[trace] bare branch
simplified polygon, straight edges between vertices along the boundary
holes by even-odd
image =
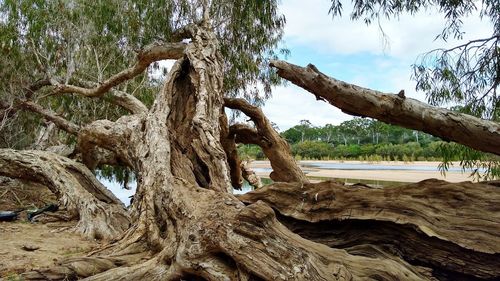
[[[324,99],[348,114],[374,118],[387,123],[425,132],[449,141],[453,141],[481,151],[494,153],[500,156],[500,125],[496,122],[485,120],[469,115],[434,107],[414,99],[408,98],[402,98],[397,95],[384,93],[364,88],[329,77],[322,73],[313,65],[309,65],[305,68],[282,61],[272,61],[271,66],[275,67],[279,76],[290,81],[312,93],[320,99]]]
[[[134,114],[138,114],[147,113],[148,109],[141,101],[134,96],[125,92],[116,89],[112,89],[106,94],[111,98],[110,102],[123,108],[129,111]],[[87,81],[81,80],[77,81],[84,86],[88,88],[97,87],[98,83]]]
[[[70,85],[60,84],[56,82],[52,83],[57,87],[57,93],[75,93],[89,97],[97,97],[101,96],[115,86],[127,80],[129,80],[135,77],[141,73],[152,63],[156,61],[168,59],[180,59],[184,54],[186,44],[182,43],[166,43],[160,45],[156,43],[146,46],[137,56],[137,61],[135,65],[116,74],[104,81],[99,86],[92,88],[86,88]]]
[[[307,179],[300,168],[296,164],[291,152],[289,145],[272,126],[270,121],[266,118],[261,109],[250,104],[245,99],[225,98],[224,101],[226,107],[240,110],[252,119],[256,126],[256,130],[241,124],[233,125],[230,130],[235,134],[235,139],[237,142],[257,144],[262,148],[264,153],[270,160],[273,171],[270,176],[274,181],[291,182],[306,182]]]
[[[78,135],[80,128],[79,126],[73,123],[58,115],[54,112],[50,110],[46,109],[35,103],[30,101],[26,101],[19,104],[25,109],[37,113],[41,115],[46,119],[53,122],[59,128],[69,133],[74,135]]]

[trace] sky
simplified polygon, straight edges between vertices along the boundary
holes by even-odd
[[[449,40],[446,42],[433,40],[441,31],[445,22],[444,17],[435,11],[424,11],[412,16],[401,16],[399,20],[381,21],[381,26],[388,38],[388,44],[384,43],[383,37],[378,24],[367,26],[361,21],[350,21],[349,16],[351,9],[348,2],[344,1],[343,17],[333,19],[328,13],[331,0],[282,0],[279,9],[285,16],[287,22],[284,32],[284,45],[292,52],[286,61],[302,66],[312,63],[322,72],[337,79],[379,91],[397,93],[403,88],[407,97],[425,101],[425,94],[415,91],[415,82],[411,80],[411,66],[421,54],[436,48],[454,46],[472,39],[491,36],[492,26],[486,19],[482,21],[476,13],[464,20],[465,37],[462,41]],[[297,124],[302,120],[309,120],[313,125],[322,126],[329,123],[336,125],[353,118],[325,102],[317,101],[313,95],[288,82],[289,86],[274,87],[272,98],[266,102],[263,110],[267,117],[283,131]]]

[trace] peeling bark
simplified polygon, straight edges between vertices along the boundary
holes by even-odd
[[[498,187],[483,183],[452,183],[436,180],[428,180],[404,186],[375,189],[362,186],[346,186],[333,182],[325,182],[314,184],[276,183],[238,197],[245,203],[264,202],[280,213],[283,223],[305,238],[337,248],[343,248],[354,254],[368,256],[380,256],[379,251],[386,251],[416,265],[422,265],[434,269],[434,274],[448,276],[445,280],[457,280],[452,277],[493,279],[500,276],[500,195]]]
[[[129,227],[130,218],[123,204],[108,190],[104,187],[86,167],[69,159],[49,152],[39,151],[17,151],[3,148],[0,152],[0,175],[40,183],[48,187],[58,198],[61,205],[65,207],[70,214],[80,219],[75,230],[90,238],[103,239],[114,239]]]
[[[414,99],[402,97],[397,95],[384,93],[364,88],[329,77],[322,73],[313,65],[309,65],[305,68],[282,61],[272,61],[271,66],[275,67],[279,76],[305,89],[315,95],[317,99],[325,100],[348,114],[374,118],[387,123],[425,132],[449,141],[453,141],[475,149],[500,155],[500,124],[496,122],[485,120],[469,115],[431,106]]]
[[[263,185],[260,177],[248,166],[250,164],[246,161],[242,161],[241,164],[241,169],[243,177],[251,186],[255,189],[261,188]]]
[[[237,148],[234,136],[230,135],[230,131],[228,122],[227,117],[224,111],[222,111],[220,119],[221,133],[221,144],[226,154],[227,159],[230,171],[231,182],[233,187],[240,190],[242,186],[244,177],[243,172],[241,165],[242,163],[238,157]]]
[[[273,172],[269,175],[273,181],[282,182],[306,182],[308,181],[301,169],[297,165],[291,153],[290,146],[279,134],[273,127],[260,108],[251,105],[246,101],[242,99],[228,98],[224,98],[225,106],[232,109],[238,109],[251,118],[251,120],[255,123],[256,129],[253,129],[241,124],[234,125],[230,127],[230,134],[235,136],[237,142],[248,144],[255,144],[260,146],[266,156],[270,161]]]

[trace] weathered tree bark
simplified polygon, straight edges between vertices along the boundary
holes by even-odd
[[[243,177],[251,186],[255,189],[261,188],[263,185],[261,179],[248,165],[249,165],[248,161],[242,161],[241,164],[241,169]]]
[[[221,137],[221,144],[226,154],[229,167],[232,186],[237,189],[241,189],[243,182],[243,174],[244,172],[241,167],[241,162],[238,156],[236,143],[235,140],[234,135],[230,135],[229,124],[225,112],[221,111],[220,119]]]
[[[213,33],[207,31],[207,27],[197,28],[191,26],[192,42],[186,48],[186,56],[175,64],[168,76],[166,84],[147,114],[126,116],[116,122],[97,121],[87,126],[79,134],[79,145],[91,144],[111,150],[137,172],[138,188],[132,210],[133,224],[119,241],[88,257],[68,260],[55,267],[24,274],[25,279],[36,279],[45,276],[56,279],[87,277],[87,280],[175,280],[184,279],[229,280],[343,280],[377,278],[398,280],[430,278],[429,271],[424,268],[412,266],[402,260],[362,257],[306,240],[291,232],[276,220],[273,210],[261,202],[245,206],[230,193],[231,187],[226,155],[220,142],[221,133],[219,123],[223,103],[222,96],[222,65]]]
[[[70,159],[53,153],[42,151],[17,151],[9,149],[0,149],[0,175],[23,180],[41,183],[49,188],[58,198],[62,206],[66,208],[70,215],[80,218],[75,230],[90,238],[103,239],[114,239],[129,227],[130,217],[122,202],[103,186],[85,166]]]
[[[446,280],[470,280],[476,278],[492,279],[500,277],[500,193],[496,185],[484,183],[452,183],[436,180],[428,180],[404,186],[375,189],[360,185],[356,186],[346,186],[333,182],[324,182],[315,184],[277,183],[237,197],[247,203],[264,202],[280,213],[281,222],[303,237],[336,248],[342,248],[353,254],[367,256],[379,256],[385,252],[401,258],[412,264],[425,266],[434,269],[432,274]]]
[[[282,61],[272,61],[271,65],[276,68],[279,76],[301,87],[314,94],[318,99],[325,100],[349,114],[354,115],[374,118],[387,123],[425,132],[449,141],[453,141],[481,151],[494,153],[500,156],[500,124],[496,122],[485,120],[468,115],[430,106],[417,100],[393,94],[388,94],[364,88],[329,77],[322,73],[313,65],[309,65],[305,68]]]
[[[291,153],[290,147],[286,140],[281,137],[278,132],[274,129],[269,121],[265,116],[260,108],[253,106],[243,99],[231,98],[225,98],[224,101],[226,107],[233,109],[237,109],[241,111],[250,118],[255,123],[256,129],[254,129],[242,124],[236,124],[230,127],[230,135],[235,136],[236,143],[255,144],[260,146],[266,156],[270,161],[273,171],[270,176],[273,181],[282,182],[306,182],[308,181],[301,169],[297,165]]]
[[[301,174],[292,167],[278,172],[280,179],[297,182],[293,184],[279,184],[259,190],[242,198],[251,203],[247,207],[231,193],[231,182],[227,154],[221,142],[225,132],[220,123],[223,108],[222,85],[222,65],[215,36],[205,22],[201,27],[189,25],[184,31],[188,32],[193,41],[184,48],[185,56],[175,63],[153,106],[145,113],[124,116],[115,122],[100,120],[78,129],[78,145],[84,156],[84,161],[95,162],[94,152],[97,147],[107,149],[136,172],[138,186],[131,212],[133,223],[119,240],[83,258],[68,259],[53,267],[22,274],[26,280],[39,280],[48,277],[54,280],[85,278],[89,280],[334,280],[435,280],[434,263],[418,264],[403,255],[392,254],[374,243],[363,241],[356,249],[357,241],[349,242],[356,236],[339,235],[348,245],[338,245],[310,235],[297,229],[296,224],[331,222],[355,214],[359,221],[379,222],[382,229],[384,223],[403,228],[418,241],[439,245],[443,255],[450,255],[455,265],[465,260],[463,253],[482,261],[486,254],[492,259],[479,267],[479,262],[467,261],[467,265],[478,265],[479,270],[463,273],[481,277],[492,276],[496,271],[487,272],[497,257],[498,244],[490,241],[497,241],[498,207],[498,191],[490,187],[483,188],[484,197],[461,187],[452,185],[439,192],[438,188],[413,193],[404,189],[366,191],[363,187],[351,198],[350,188],[329,185],[308,185]],[[250,137],[269,138],[276,148],[289,148],[278,145],[272,132],[259,130],[269,130],[267,125],[261,126],[258,116],[251,107],[248,114],[256,120],[257,129]],[[270,205],[293,222],[282,220],[304,238],[294,233],[278,220]],[[463,215],[467,222],[457,222],[462,210],[470,214]],[[100,87],[81,91],[87,93],[101,92]],[[479,217],[483,211],[494,216],[487,219]],[[409,253],[422,253],[420,249],[410,248]],[[294,205],[288,206],[278,205],[283,200]],[[452,205],[443,205],[449,195]],[[371,246],[379,250],[369,252],[365,249]],[[436,210],[431,206],[435,203],[443,209]],[[395,208],[401,208],[411,213],[400,212]],[[392,236],[379,235],[381,240]],[[434,261],[441,261],[445,258],[435,257]],[[254,196],[260,196],[261,200],[253,200]],[[453,265],[445,270],[456,270]],[[396,247],[405,247],[404,241]]]

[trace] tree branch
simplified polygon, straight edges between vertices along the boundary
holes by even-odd
[[[138,114],[147,113],[148,109],[141,101],[134,96],[125,92],[115,89],[111,89],[107,94],[110,98],[110,102],[123,108],[129,111],[133,114]],[[87,88],[97,87],[98,83],[82,80],[80,78],[79,82]]]
[[[500,204],[500,193],[498,187],[487,183],[451,183],[432,179],[413,184],[379,189],[360,185],[354,186],[346,186],[330,181],[312,184],[282,183],[272,184],[237,197],[245,203],[264,202],[280,214],[281,221],[305,238],[329,245],[334,248],[345,248],[349,252],[367,256],[375,248],[383,249],[412,263],[430,266],[438,272],[458,272],[487,279],[494,278],[500,274],[500,238],[498,234],[500,230],[500,218],[497,206]],[[371,248],[362,249],[361,245],[371,245]]]
[[[79,218],[76,230],[92,239],[111,239],[122,233],[129,226],[130,217],[122,202],[97,180],[90,170],[81,164],[70,159],[53,153],[35,150],[31,151],[27,150],[19,151],[8,149],[0,149],[0,175],[36,182],[46,185],[58,198],[61,204],[66,207],[70,214]]]
[[[74,135],[78,135],[80,128],[79,126],[73,123],[58,115],[54,112],[44,108],[37,104],[33,102],[29,101],[25,101],[20,104],[22,108],[37,113],[41,115],[46,119],[53,122],[57,127],[69,133]]]
[[[307,179],[300,168],[296,164],[291,152],[289,144],[279,135],[265,116],[261,109],[250,104],[245,99],[229,98],[224,98],[225,106],[229,108],[240,110],[252,119],[256,126],[256,130],[241,124],[231,126],[231,130],[237,142],[257,144],[262,148],[264,153],[270,161],[273,171],[270,176],[274,181],[283,182],[306,182]]]
[[[475,149],[500,155],[500,125],[495,122],[481,119],[469,115],[431,106],[411,98],[402,98],[397,95],[384,93],[364,88],[329,77],[322,73],[313,65],[309,65],[305,68],[282,61],[273,60],[270,65],[276,68],[279,76],[305,89],[318,97],[326,100],[331,104],[341,109],[348,114],[374,118],[387,123],[425,132],[441,138],[459,143]]]
[[[220,132],[221,144],[226,154],[227,160],[229,165],[231,181],[233,187],[240,190],[243,182],[241,166],[241,162],[238,156],[237,149],[234,137],[234,134],[230,134],[230,129],[228,123],[227,117],[223,109],[219,119],[221,129]]]
[[[56,85],[56,93],[76,93],[88,97],[97,97],[101,96],[115,86],[125,81],[133,78],[141,73],[152,63],[156,61],[168,59],[180,59],[184,54],[186,44],[182,43],[167,43],[163,44],[152,44],[145,47],[137,56],[137,61],[133,66],[122,71],[116,74],[104,81],[98,86],[93,88],[86,88],[70,85],[61,84],[53,80],[51,84]]]

